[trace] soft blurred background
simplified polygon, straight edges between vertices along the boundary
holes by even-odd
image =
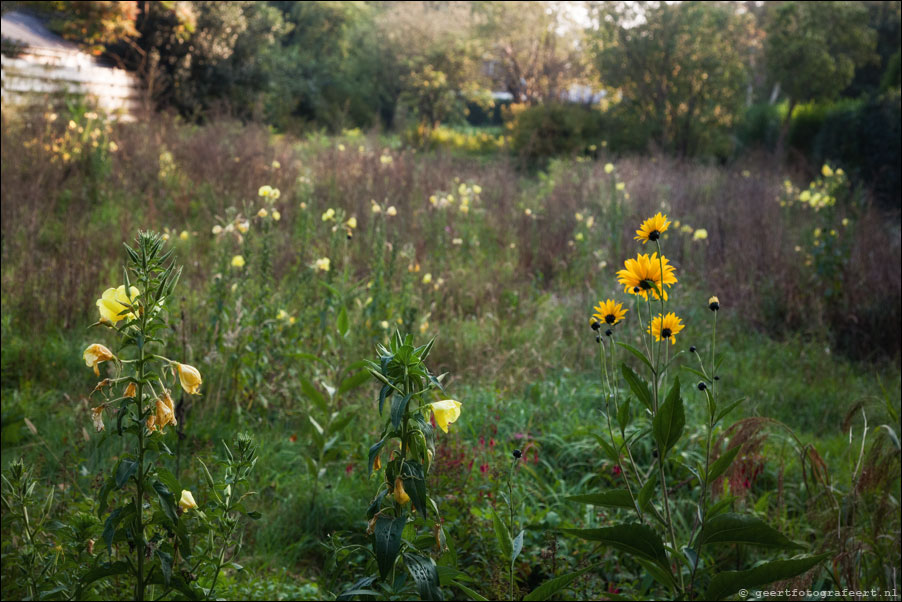
[[[80,516],[79,529],[58,529],[47,541],[73,562],[85,562],[85,542],[104,530],[91,513],[100,475],[120,450],[120,439],[91,430],[89,394],[95,382],[80,353],[97,338],[95,301],[106,288],[122,284],[123,246],[140,228],[164,232],[185,269],[165,337],[205,376],[204,397],[177,400],[180,424],[171,441],[175,474],[202,490],[193,456],[217,458],[236,432],[252,432],[260,446],[255,503],[264,518],[246,527],[242,566],[228,571],[226,598],[331,599],[363,574],[364,554],[336,548],[366,541],[364,511],[377,485],[366,475],[367,450],[378,430],[375,385],[358,379],[360,363],[396,329],[437,341],[430,361],[464,409],[437,456],[436,479],[456,564],[489,599],[506,594],[489,518],[515,447],[529,450],[518,485],[529,530],[516,573],[521,595],[549,577],[584,565],[592,547],[556,537],[555,528],[600,520],[561,498],[617,481],[590,432],[598,416],[599,385],[590,307],[609,295],[627,301],[613,275],[638,248],[632,237],[641,220],[661,210],[674,221],[662,243],[681,280],[672,300],[687,324],[678,345],[700,344],[708,331],[707,298],[719,295],[723,388],[739,398],[750,444],[729,483],[744,504],[835,557],[830,583],[855,588],[896,581],[899,574],[900,228],[900,2],[53,2],[3,2],[2,223],[2,465],[22,456],[56,495],[60,516]],[[585,600],[655,586],[635,568],[611,561],[579,584]],[[316,437],[316,390],[352,419]],[[12,567],[4,559],[3,598],[23,597]],[[835,495],[851,510],[829,534],[821,526],[835,519]],[[261,185],[279,189],[278,199],[258,196]],[[16,542],[4,521],[4,555]]]

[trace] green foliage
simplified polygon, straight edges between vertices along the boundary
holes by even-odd
[[[599,111],[582,105],[555,103],[530,107],[517,114],[511,133],[511,150],[528,166],[544,166],[550,158],[558,156],[571,156],[587,151],[590,145],[599,144],[603,138],[602,117]]]

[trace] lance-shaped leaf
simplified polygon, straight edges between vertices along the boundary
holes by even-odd
[[[784,548],[804,548],[799,544],[792,541],[757,517],[735,513],[724,513],[705,521],[702,532],[702,544],[725,543],[732,543]]]
[[[768,584],[792,578],[810,570],[829,557],[829,553],[816,556],[809,556],[787,560],[772,561],[744,571],[725,571],[714,576],[703,599],[710,600],[723,600],[727,597],[743,589],[759,588]]]
[[[681,397],[679,378],[676,378],[674,383],[664,402],[658,409],[653,421],[653,429],[659,452],[663,458],[681,436],[685,426],[685,414]]]
[[[396,518],[378,517],[374,528],[373,537],[374,550],[381,578],[385,579],[391,571],[400,550],[403,529],[406,523],[406,516]]]

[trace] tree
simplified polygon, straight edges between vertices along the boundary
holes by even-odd
[[[603,84],[618,91],[622,99],[617,111],[624,111],[638,122],[642,122],[658,145],[684,155],[695,154],[719,136],[723,139],[738,118],[747,77],[746,61],[747,49],[754,27],[753,20],[748,14],[739,12],[739,5],[726,2],[684,2],[673,4],[663,2],[613,3],[594,3],[592,14],[595,24],[593,42],[598,70]]]
[[[775,6],[766,26],[765,57],[770,78],[779,85],[788,102],[788,108],[776,147],[781,153],[794,109],[800,102],[823,101],[834,99],[852,82],[857,68],[875,60],[876,34],[868,25],[868,12],[860,2],[801,2],[789,1]]]

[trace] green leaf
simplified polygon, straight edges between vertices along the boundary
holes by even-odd
[[[164,583],[167,587],[170,585],[172,576],[172,562],[173,558],[171,554],[160,549],[156,549],[155,553],[160,562],[160,566],[163,576]]]
[[[627,365],[627,364],[621,363],[621,371],[630,388],[637,397],[649,411],[652,411],[652,394],[647,382],[638,375]]]
[[[644,511],[647,507],[654,493],[657,482],[653,475],[649,475],[646,482],[640,490],[637,499],[640,509]]]
[[[164,483],[158,480],[152,485],[159,499],[161,508],[166,516],[173,524],[173,525],[178,523],[178,516],[176,510],[174,495]]]
[[[565,498],[570,501],[604,507],[616,507],[634,509],[635,507],[628,490],[624,489],[614,489],[597,493],[571,496]]]
[[[138,468],[138,463],[133,461],[123,459],[116,468],[115,477],[115,484],[117,489],[121,489],[136,472]]]
[[[741,590],[756,588],[772,583],[797,576],[810,570],[828,558],[829,554],[816,555],[786,560],[772,561],[744,571],[724,571],[714,576],[703,599],[710,600],[723,600]]]
[[[302,392],[322,411],[327,413],[329,409],[329,405],[323,394],[316,389],[307,379],[301,378],[300,381]]]
[[[388,384],[384,384],[380,389],[378,406],[379,410],[380,416],[382,415],[384,403],[386,399],[391,396],[394,391],[393,387]]]
[[[428,511],[425,478],[422,465],[418,462],[414,461],[406,461],[404,464],[404,471],[401,476],[404,488],[418,512],[424,517],[428,516]]]
[[[419,596],[423,600],[443,600],[442,593],[439,584],[439,579],[435,563],[430,557],[425,557],[414,554],[404,554],[405,564],[416,585]]]
[[[632,416],[630,409],[630,397],[626,396],[617,409],[617,416],[618,424],[622,432],[624,432],[630,423]]]
[[[349,320],[346,308],[342,307],[337,317],[336,324],[337,330],[342,337],[346,336],[350,328]]]
[[[737,445],[722,454],[709,468],[705,484],[708,485],[726,471],[735,459],[739,452],[742,446],[741,445]]]
[[[719,411],[715,419],[715,424],[719,422],[730,413],[734,409],[747,399],[744,397],[730,403],[724,408]]]
[[[493,508],[492,512],[493,526],[496,538],[503,557],[508,562],[512,557],[512,544],[509,531]]]
[[[398,429],[400,425],[407,408],[407,406],[411,398],[411,394],[404,397],[395,397],[392,401],[390,416],[393,429]]]
[[[105,481],[98,496],[97,514],[97,518],[100,519],[106,510],[109,495],[115,487],[115,479],[111,476]]]
[[[371,447],[369,451],[368,470],[368,475],[372,474],[374,466],[375,460],[384,444],[386,443],[386,439],[382,439]]]
[[[616,463],[619,462],[619,455],[618,453],[611,444],[599,435],[593,433],[592,435],[598,443],[602,450],[609,460]]]
[[[789,539],[757,517],[735,513],[725,513],[706,521],[703,526],[701,545],[716,543],[733,543],[785,548],[801,548],[805,547]]]
[[[524,538],[525,530],[521,530],[518,534],[513,540],[512,545],[512,551],[511,562],[512,566],[522,551],[524,543]]]
[[[374,550],[381,578],[385,579],[391,571],[400,549],[404,527],[406,523],[406,516],[394,518],[378,517],[374,528],[373,539]]]
[[[641,524],[631,523],[610,527],[591,529],[562,529],[562,531],[590,541],[598,541],[637,557],[642,558],[667,566],[667,562],[664,547],[660,538],[652,528]]]
[[[675,578],[669,569],[657,563],[641,558],[636,558],[636,560],[654,579],[663,585],[673,590],[677,589]]]
[[[368,370],[361,370],[345,379],[340,384],[337,393],[338,395],[342,395],[362,385],[369,380],[370,374]]]
[[[474,590],[462,584],[456,580],[451,580],[450,585],[455,587],[459,589],[460,591],[471,599],[478,602],[488,602],[488,599],[484,597],[479,594]]]
[[[653,429],[659,452],[663,458],[679,439],[685,427],[685,414],[681,397],[679,378],[676,378],[674,383],[664,402],[659,408],[653,420]]]
[[[523,598],[524,602],[542,601],[551,599],[554,595],[568,587],[574,581],[579,577],[596,567],[593,565],[572,573],[567,574],[548,580],[532,591]]]
[[[654,373],[654,368],[646,356],[641,351],[634,347],[626,343],[618,341],[617,344],[625,349],[631,353],[640,360]]]
[[[83,591],[85,587],[98,580],[107,577],[124,574],[129,572],[129,564],[123,561],[112,563],[104,563],[90,570],[81,578],[76,591],[75,599],[83,599]]]

